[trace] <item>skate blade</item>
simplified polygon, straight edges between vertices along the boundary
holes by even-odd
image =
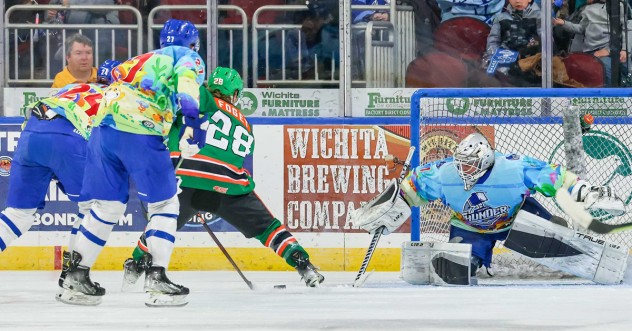
[[[61,297],[65,292],[66,290],[64,288],[60,287],[58,290],[58,291],[55,295],[55,300],[59,302],[61,302]]]
[[[315,279],[310,283],[306,284],[308,287],[315,288],[320,288],[321,283],[324,281],[324,277],[318,277]]]
[[[61,293],[59,296],[58,301],[63,303],[72,305],[89,306],[94,306],[98,305],[102,303],[102,296],[95,296],[87,295],[83,293],[71,290],[66,289],[62,289]]]
[[[146,292],[149,294],[149,298],[145,301],[145,305],[149,307],[182,307],[188,304],[187,295],[170,295],[157,292]]]

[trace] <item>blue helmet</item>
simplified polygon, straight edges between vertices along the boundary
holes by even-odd
[[[193,50],[197,52],[200,46],[198,31],[192,22],[173,19],[169,19],[164,25],[160,34],[160,47],[163,48],[169,46],[178,46],[189,47],[194,44]]]
[[[97,81],[101,81],[103,80],[108,83],[106,84],[111,84],[112,82],[112,73],[113,69],[122,63],[121,61],[117,61],[109,59],[102,63],[97,72]]]

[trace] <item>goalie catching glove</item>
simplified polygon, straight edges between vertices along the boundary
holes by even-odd
[[[393,180],[389,186],[380,194],[375,197],[365,205],[351,213],[351,220],[362,229],[371,233],[383,226],[386,227],[382,234],[388,234],[397,230],[408,218],[411,214],[410,208],[404,197],[397,180]]]
[[[192,117],[183,116],[183,126],[181,130],[181,136],[179,144],[179,148],[181,152],[181,156],[184,158],[189,158],[197,154],[205,144],[207,130],[209,126],[209,122],[206,116],[197,119]]]
[[[572,188],[571,195],[575,201],[584,203],[583,204],[584,209],[591,211],[603,211],[614,216],[620,216],[626,213],[625,204],[615,193],[609,186],[594,186],[590,183],[581,179]]]

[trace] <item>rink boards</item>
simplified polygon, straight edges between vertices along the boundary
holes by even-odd
[[[319,121],[314,119],[260,119],[251,119],[256,140],[255,153],[245,163],[256,183],[255,191],[273,214],[291,231],[310,254],[315,264],[328,271],[358,270],[371,238],[348,219],[349,212],[383,190],[388,181],[399,174],[400,168],[391,172],[382,159],[388,153],[404,158],[409,146],[410,129],[405,118]],[[60,268],[62,251],[67,243],[72,224],[76,218],[76,206],[54,185],[50,186],[45,209],[38,211],[38,216],[31,230],[0,255],[0,270],[51,270]],[[192,219],[178,234],[170,270],[228,270],[232,268],[198,221]],[[246,270],[290,270],[284,261],[254,239],[247,239],[224,221],[207,214],[203,216],[240,266]],[[97,270],[121,270],[123,261],[128,258],[146,224],[135,189],[132,185],[130,199],[126,213],[119,221],[95,265]],[[382,237],[368,270],[387,271],[398,271],[400,264],[400,247],[402,242],[410,240],[410,225],[408,221],[397,233]],[[10,171],[10,163],[20,135],[19,119],[5,119],[16,124],[0,124],[0,206],[4,208]],[[467,132],[446,132],[440,139],[452,139],[456,145]],[[521,125],[489,125],[493,134],[511,126],[512,131],[519,130]],[[554,150],[561,137],[555,137],[549,144]],[[533,155],[546,161],[548,155]],[[629,183],[630,177],[625,177],[622,181]],[[632,142],[624,141],[625,145],[630,146]],[[618,126],[610,125],[608,131]],[[432,145],[422,146],[422,151]]]

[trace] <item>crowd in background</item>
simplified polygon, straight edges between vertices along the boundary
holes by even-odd
[[[410,87],[470,87],[541,86],[541,44],[542,27],[539,0],[391,0],[413,8],[415,27],[415,59],[408,68],[405,83]],[[272,80],[277,79],[328,79],[337,80],[339,76],[339,0],[219,0],[220,4],[236,5],[244,10],[251,25],[254,11],[263,5],[308,5],[305,11],[267,11],[259,17],[259,22],[266,24],[296,24],[302,27],[282,34],[280,30],[256,36],[262,46],[258,50],[259,65],[254,75]],[[605,0],[555,0],[553,11],[553,78],[555,86],[582,87],[594,84],[579,76],[590,76],[590,69],[602,73],[603,79],[594,83],[609,86],[611,81],[610,36]],[[30,64],[32,51],[35,79],[44,78],[48,69],[51,77],[76,77],[78,81],[91,80],[84,63],[89,59],[94,66],[108,58],[125,61],[130,53],[128,35],[122,30],[100,29],[97,37],[94,30],[83,29],[81,41],[75,35],[78,31],[66,30],[66,41],[55,28],[48,31],[50,42],[46,51],[46,30],[39,29],[34,32],[32,50],[29,30],[9,31],[10,63],[15,63],[15,43],[17,38],[17,53],[18,79],[31,78]],[[130,11],[42,11],[16,11],[9,20],[13,23],[90,24],[134,24],[136,19]],[[149,11],[159,5],[205,5],[207,0],[40,0],[7,0],[7,8],[15,4],[34,5],[42,4],[83,5],[131,5],[142,13],[145,28]],[[364,30],[352,30],[352,79],[362,81],[365,77]],[[218,65],[228,66],[232,55],[233,66],[241,72],[242,53],[229,48],[229,31],[219,30]],[[174,10],[160,12],[153,22],[160,23],[172,18],[192,21],[196,24],[206,24],[206,10]],[[389,21],[389,12],[382,10],[352,10],[351,17],[353,26],[364,26],[370,21]],[[625,27],[620,59],[621,86],[629,86],[630,40]],[[219,24],[241,23],[241,19],[234,11],[219,11]],[[350,0],[353,5],[387,5],[390,0]],[[513,52],[517,53],[516,60],[488,70],[490,66],[500,55],[505,62]],[[621,23],[626,26],[629,6],[621,2]],[[206,59],[206,33],[202,30],[200,55]],[[242,34],[233,34],[232,44],[240,46]],[[248,43],[251,48],[253,36],[248,36]],[[10,70],[10,78],[15,78],[15,70]],[[66,53],[61,52],[66,42]],[[252,53],[247,63],[252,64]],[[137,51],[133,45],[132,56]]]

